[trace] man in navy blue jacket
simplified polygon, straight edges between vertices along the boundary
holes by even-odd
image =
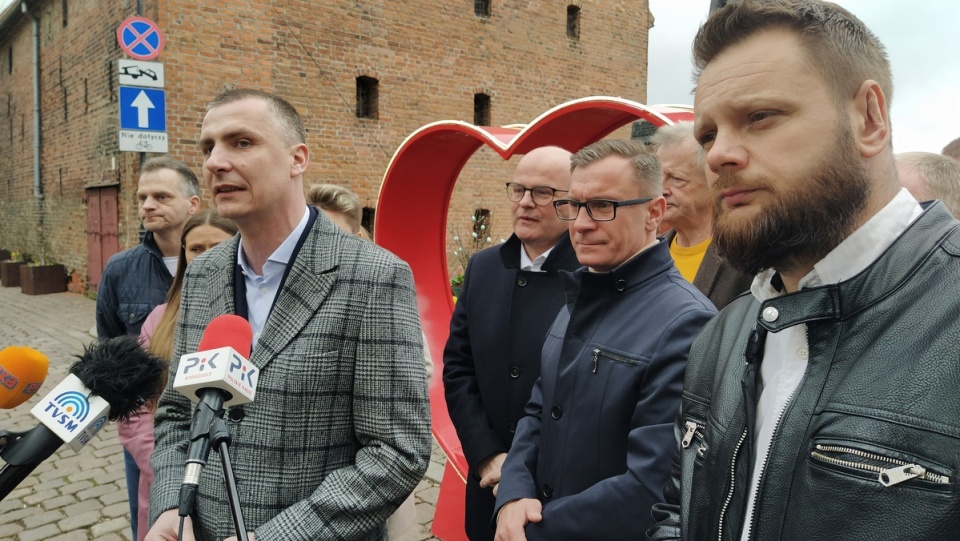
[[[571,242],[584,269],[564,274],[567,301],[547,335],[542,354],[541,375],[534,387],[504,464],[497,495],[496,540],[604,541],[641,539],[653,521],[648,509],[662,498],[662,489],[669,475],[673,446],[673,422],[679,407],[687,355],[694,338],[716,312],[712,303],[678,273],[665,242],[658,242],[656,235],[665,207],[660,164],[639,142],[606,140],[586,147],[574,155],[569,197],[553,201],[559,218],[569,221]]]
[[[183,226],[200,208],[199,185],[196,175],[185,163],[166,157],[158,157],[145,161],[142,167],[137,192],[139,216],[147,232],[141,244],[113,255],[105,266],[98,289],[96,308],[97,335],[102,338],[112,338],[125,335],[138,336],[144,320],[155,307],[164,302],[177,268]],[[138,524],[138,488],[140,469],[129,452],[124,450],[125,465],[131,513],[133,537],[138,539],[138,527],[145,534],[147,525]]]

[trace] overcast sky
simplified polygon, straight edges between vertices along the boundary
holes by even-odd
[[[856,15],[877,35],[887,48],[893,71],[895,88],[891,116],[895,152],[924,151],[939,153],[948,142],[960,136],[960,2],[953,0],[834,0]],[[656,26],[650,31],[649,53],[648,104],[675,103],[693,105],[690,45],[699,26],[705,19],[709,10],[709,0],[649,0]]]

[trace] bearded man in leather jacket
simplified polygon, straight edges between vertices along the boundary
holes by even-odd
[[[891,73],[883,46],[861,21],[839,6],[815,0],[745,0],[716,11],[698,32],[693,48],[697,70],[695,133],[713,173],[714,238],[723,256],[744,271],[757,273],[750,294],[732,302],[707,326],[691,348],[680,414],[675,427],[677,452],[663,504],[654,505],[655,524],[647,538],[698,540],[955,539],[960,527],[960,363],[960,307],[955,290],[960,279],[960,225],[938,201],[922,206],[897,182],[892,152],[890,119]]]

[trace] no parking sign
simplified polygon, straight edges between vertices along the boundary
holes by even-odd
[[[150,60],[156,58],[162,50],[164,45],[164,38],[157,24],[146,18],[133,16],[123,21],[117,30],[117,39],[122,50],[130,57],[140,60]]]

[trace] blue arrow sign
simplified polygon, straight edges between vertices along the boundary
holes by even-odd
[[[165,101],[165,91],[160,89],[153,89],[119,86],[120,115],[120,129],[159,131],[166,131]]]

